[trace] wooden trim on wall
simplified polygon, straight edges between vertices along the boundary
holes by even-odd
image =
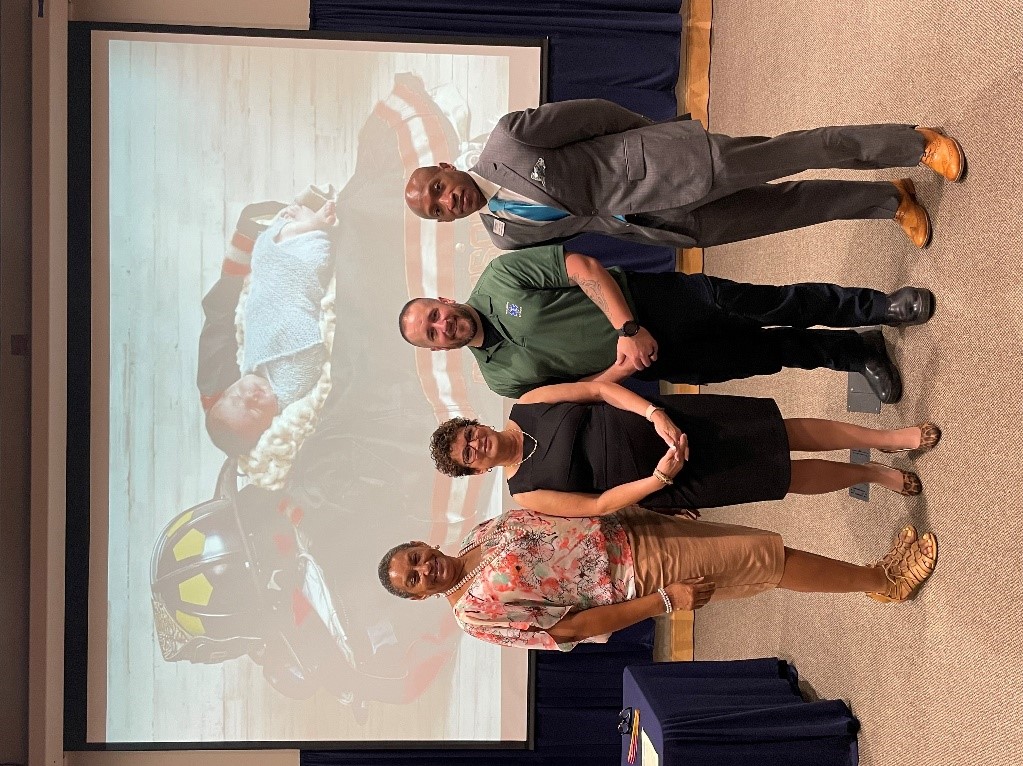
[[[706,129],[708,125],[709,103],[709,77],[710,73],[712,0],[688,0],[682,4],[682,57],[679,83],[676,91],[681,107],[679,111],[690,113],[694,119],[700,120]],[[678,251],[676,257],[676,270],[686,274],[702,273],[704,268],[703,248],[685,248]],[[662,393],[698,393],[699,386],[661,384]]]
[[[683,31],[681,73],[677,91],[682,113],[688,112],[708,128],[709,106],[709,85],[711,50],[711,25],[713,0],[689,0],[682,5]],[[658,626],[655,641],[655,660],[690,661],[694,660],[694,612],[675,612]],[[687,274],[702,273],[704,265],[702,248],[685,248],[678,251],[676,258],[676,269]],[[699,386],[665,384],[661,383],[661,393],[699,393]]]
[[[680,84],[683,107],[681,111],[690,113],[694,119],[699,120],[707,129],[709,113],[709,81],[711,54],[711,38],[712,0],[688,0],[683,7],[683,72]],[[677,269],[685,273],[699,273],[703,271],[703,248],[687,248],[680,251],[677,261]]]

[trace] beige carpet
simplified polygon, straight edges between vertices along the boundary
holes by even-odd
[[[918,598],[905,605],[880,605],[859,595],[819,596],[775,591],[752,599],[707,607],[696,614],[696,659],[778,656],[791,660],[820,697],[846,699],[862,722],[861,765],[1023,764],[1023,543],[1021,537],[1023,402],[1023,280],[1021,274],[1023,87],[1023,2],[912,2],[831,3],[807,0],[715,0],[710,98],[710,129],[731,134],[769,134],[826,124],[892,121],[940,126],[961,140],[970,161],[965,182],[949,185],[924,168],[908,170],[933,218],[934,240],[929,250],[916,251],[893,222],[841,222],[706,251],[706,273],[753,282],[829,281],[891,290],[906,283],[929,286],[937,296],[937,314],[927,326],[885,332],[905,380],[906,398],[876,415],[852,414],[850,420],[869,426],[902,426],[930,417],[944,427],[945,439],[936,451],[913,461],[899,456],[893,463],[916,466],[925,484],[924,494],[914,500],[875,487],[867,504],[843,493],[707,512],[706,518],[777,529],[792,546],[858,562],[874,561],[886,548],[894,531],[907,521],[937,532],[939,567]],[[793,371],[704,389],[710,392],[774,396],[785,415],[845,418],[845,375],[840,373]],[[844,176],[889,179],[904,174],[894,170]]]

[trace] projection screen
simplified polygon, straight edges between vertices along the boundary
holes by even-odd
[[[302,35],[271,37],[250,31],[149,29],[72,25],[91,64],[71,63],[71,113],[91,96],[88,195],[76,194],[73,156],[71,206],[89,206],[88,230],[71,231],[71,281],[78,268],[91,288],[91,325],[69,307],[71,337],[88,327],[88,443],[71,460],[88,455],[88,624],[86,668],[85,746],[174,746],[178,743],[359,743],[461,741],[523,746],[530,721],[528,652],[500,649],[460,634],[444,599],[412,604],[392,597],[377,582],[377,560],[394,543],[420,539],[455,550],[472,526],[508,507],[502,476],[452,481],[433,470],[426,444],[438,422],[457,414],[500,423],[505,404],[487,390],[467,354],[430,354],[402,342],[396,316],[409,296],[465,297],[484,266],[497,254],[477,218],[442,227],[408,213],[401,192],[411,168],[446,161],[468,168],[500,116],[541,102],[545,43],[363,41]],[[208,413],[254,362],[300,340],[280,337],[282,324],[298,335],[311,324],[322,342],[317,355],[282,371],[294,395],[247,452],[227,454],[212,443]],[[337,208],[324,234],[281,242],[285,266],[274,272],[250,274],[251,241],[289,205],[302,204],[302,216],[320,210],[326,200]],[[296,292],[308,299],[309,273],[319,275],[317,300],[293,301]],[[69,423],[69,451],[75,454],[75,423]]]

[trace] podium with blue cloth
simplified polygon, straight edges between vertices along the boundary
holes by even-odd
[[[640,712],[639,726],[657,754],[659,766],[703,764],[722,766],[856,766],[858,759],[856,736],[860,724],[841,700],[806,702],[798,690],[796,670],[792,665],[776,658],[722,662],[675,662],[629,665],[623,675],[623,706]],[[623,736],[621,764],[628,766],[629,734]],[[633,766],[654,766],[643,762],[639,751]]]

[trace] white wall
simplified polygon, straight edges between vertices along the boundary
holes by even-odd
[[[268,28],[287,29],[308,29],[309,3],[305,0],[76,0],[72,5],[71,19],[79,21],[105,21]]]

